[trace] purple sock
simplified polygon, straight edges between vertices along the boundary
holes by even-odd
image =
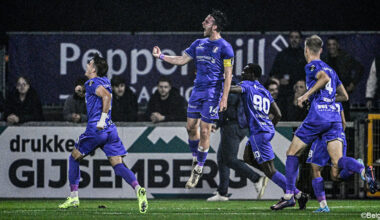
[[[296,156],[287,156],[286,165],[286,194],[294,194],[295,190],[295,187],[296,179],[298,175],[298,157]]]
[[[344,180],[348,179],[348,178],[354,174],[353,172],[346,169],[343,169],[339,174],[340,178]]]
[[[277,171],[275,171],[277,172],[273,175],[271,180],[277,185],[281,188],[282,188],[285,193],[286,189],[286,180],[285,176],[281,173]],[[297,195],[300,191],[300,190],[296,188],[295,187],[294,194]]]
[[[322,177],[318,177],[312,180],[312,186],[314,190],[314,193],[319,203],[320,202],[323,200],[326,200],[325,193],[323,178]]]
[[[277,185],[281,188],[282,188],[285,193],[286,189],[286,180],[285,176],[281,173],[277,171],[272,177],[271,180]]]
[[[197,156],[199,141],[200,140],[189,140],[191,139],[188,140],[190,151],[192,152],[192,156],[195,156],[193,157]]]
[[[199,151],[199,150],[198,148],[197,155],[197,163],[198,161],[197,165],[200,166],[204,166],[204,164],[206,160],[208,153],[208,151],[204,152],[203,151]]]
[[[339,159],[338,163],[338,167],[350,171],[360,174],[361,174],[361,172],[364,168],[365,167],[361,164],[355,159],[351,157],[343,157]]]
[[[73,155],[70,155],[69,160],[69,177],[70,187],[71,191],[78,191],[79,182],[80,180],[80,171],[79,162],[75,160],[72,156]]]
[[[120,163],[113,167],[116,175],[121,176],[128,184],[132,186],[132,187],[134,190],[136,186],[139,185],[138,181],[137,181],[135,176],[133,172],[129,169],[122,163]]]

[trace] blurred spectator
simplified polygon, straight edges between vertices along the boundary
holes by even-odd
[[[295,84],[293,88],[294,93],[293,96],[288,98],[287,104],[287,108],[286,112],[287,112],[285,120],[290,121],[302,121],[306,118],[308,111],[306,108],[302,108],[298,107],[297,103],[297,99],[305,93],[306,93],[307,89],[306,88],[306,84],[304,80],[300,80],[295,83]]]
[[[71,95],[66,99],[63,110],[63,116],[65,121],[75,122],[76,123],[80,123],[87,122],[87,113],[85,99],[85,89],[84,85],[87,80],[87,78],[83,77],[81,77],[76,80],[73,95]]]
[[[306,62],[304,55],[304,51],[301,46],[302,38],[301,32],[297,31],[289,31],[289,47],[285,49],[278,53],[273,64],[270,74],[270,76],[274,77],[278,79],[280,83],[280,92],[281,90],[280,96],[286,95],[286,94],[290,93],[295,82],[296,82],[300,79],[305,79],[305,73],[304,69]]]
[[[158,82],[157,90],[154,94],[149,101],[146,113],[146,118],[154,123],[165,121],[186,121],[186,108],[187,104],[185,100],[179,93],[178,89],[172,87],[171,82],[166,76],[161,76]]]
[[[364,72],[363,66],[352,56],[340,48],[338,40],[336,37],[333,36],[327,39],[327,54],[322,58],[329,66],[333,68],[338,75],[346,90],[349,95],[354,91],[355,87],[359,82]],[[344,109],[344,113],[346,117],[346,120],[350,120],[350,110],[349,101],[342,103]]]
[[[366,87],[366,97],[367,101],[366,105],[368,109],[376,108],[380,108],[380,88],[379,84],[380,78],[380,57],[376,57],[373,61],[371,67]]]
[[[122,76],[114,75],[111,80],[113,100],[112,101],[112,109],[111,116],[113,121],[127,121],[131,122],[133,121],[137,121],[137,116],[138,108],[137,97],[125,83],[127,81]]]
[[[25,77],[22,76],[17,79],[16,90],[10,93],[6,100],[5,110],[4,117],[7,122],[11,124],[16,124],[25,122],[30,121],[42,121],[44,120],[43,116],[41,103],[39,97],[36,92],[31,86],[29,80]]]

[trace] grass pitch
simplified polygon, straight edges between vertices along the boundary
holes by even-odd
[[[306,210],[298,210],[298,205],[294,208],[289,208],[279,211],[272,211],[269,207],[277,201],[240,201],[216,202],[207,202],[203,200],[150,200],[147,214],[139,214],[137,201],[133,200],[80,200],[81,203],[79,208],[73,208],[65,210],[61,210],[57,208],[58,204],[65,200],[4,200],[0,201],[0,219],[71,219],[88,219],[92,220],[97,219],[170,219],[182,220],[187,219],[195,220],[206,219],[267,219],[276,219],[274,220],[287,219],[295,220],[302,219],[362,219],[362,213],[379,214],[376,218],[380,216],[380,200],[332,200],[328,201],[329,208],[331,209],[331,213],[311,213],[320,206],[316,200],[310,200]],[[106,206],[106,208],[99,208],[100,204]]]

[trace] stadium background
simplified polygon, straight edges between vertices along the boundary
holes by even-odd
[[[356,37],[369,34],[374,41],[368,57],[378,56],[379,39],[379,1],[247,1],[123,1],[119,0],[105,1],[26,1],[16,0],[2,2],[2,21],[0,37],[2,56],[8,55],[17,59],[17,54],[10,54],[10,43],[13,32],[22,32],[27,35],[35,33],[44,36],[49,36],[53,32],[74,32],[79,35],[85,32],[117,32],[127,32],[131,37],[136,39],[142,31],[149,35],[161,35],[156,32],[175,32],[181,36],[182,32],[190,32],[199,37],[202,31],[201,22],[213,7],[225,11],[229,19],[230,24],[225,31],[242,36],[249,35],[253,32],[258,35],[264,34],[276,36],[283,35],[286,40],[286,35],[289,30],[300,30],[306,33],[321,33],[327,35],[342,35],[352,37],[355,42]],[[63,128],[69,130],[72,125],[44,122],[46,123],[30,123],[16,128],[8,127],[2,122],[1,146],[4,153],[0,157],[5,158],[7,153],[12,156],[2,161],[1,181],[9,181],[9,166],[18,159],[29,159],[34,162],[16,175],[22,179],[29,175],[35,179],[33,185],[22,188],[32,196],[27,196],[16,188],[4,192],[0,197],[34,198],[41,197],[50,197],[49,193],[55,193],[51,189],[41,195],[38,190],[48,186],[49,176],[51,153],[48,157],[43,154],[9,152],[11,148],[11,141],[18,134],[27,138],[36,140],[46,134],[53,138],[56,133]],[[363,107],[363,99],[364,85],[372,59],[362,60],[366,70],[361,83],[361,93],[356,100],[358,104],[354,109],[354,121],[349,125],[348,136],[353,146],[347,153],[351,156],[361,156],[367,160],[367,112]],[[367,198],[363,184],[357,184],[357,177],[346,184],[335,185],[327,180],[327,187],[328,198]],[[2,66],[6,72],[1,78],[1,89],[5,91],[14,84],[13,80],[15,76],[11,69],[12,59],[9,64]],[[140,131],[146,129],[155,129],[155,125],[148,123],[120,125],[124,129],[135,127]],[[301,184],[312,193],[308,180],[310,176],[303,176],[301,180],[305,180],[305,184]],[[206,192],[201,190],[194,194],[201,194],[210,195],[214,190],[208,186]],[[283,122],[282,126],[285,130],[291,128],[295,124]],[[156,140],[165,140],[165,132],[157,134]],[[53,198],[61,197],[67,185],[63,185],[58,195]],[[162,125],[175,128],[183,124],[169,124]],[[66,152],[57,158],[66,160]],[[51,104],[55,105],[60,103],[49,103],[44,107],[48,110]],[[99,176],[99,173],[89,171],[90,175]],[[378,138],[379,128],[372,134]],[[74,131],[78,130],[78,136],[82,127],[75,127]],[[13,133],[6,135],[10,129],[15,129]],[[97,152],[95,159],[103,158]],[[87,197],[93,197],[93,192],[89,192]],[[36,133],[35,128],[42,130]],[[186,48],[189,40],[182,48]],[[93,168],[90,162],[89,170]],[[94,187],[94,192],[100,190]],[[379,147],[375,139],[375,146]],[[114,177],[107,177],[109,181]],[[52,176],[56,180],[58,176]],[[29,56],[34,57],[31,52]],[[76,138],[74,133],[72,139]],[[115,198],[120,197],[118,193]],[[82,65],[78,62],[77,66]],[[355,48],[359,50],[364,48]],[[49,162],[40,162],[44,160]]]

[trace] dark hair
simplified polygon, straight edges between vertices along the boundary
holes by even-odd
[[[111,86],[119,86],[121,84],[125,84],[126,81],[125,78],[119,75],[114,75],[111,80]]]
[[[170,86],[172,85],[171,81],[168,77],[164,76],[160,76],[160,77],[157,83],[158,84],[161,82],[168,82]]]
[[[98,76],[101,77],[106,76],[108,69],[108,65],[106,59],[102,57],[97,53],[96,52],[93,58],[94,63],[96,70]]]
[[[319,54],[318,53],[322,47],[323,46],[323,42],[321,38],[317,35],[313,35],[307,38],[306,38],[305,42],[305,46],[310,49],[312,53],[317,54]]]
[[[78,77],[75,82],[75,87],[79,85],[82,86],[84,86],[85,82],[88,80],[87,77],[80,76],[82,77]]]
[[[31,84],[29,78],[28,78],[25,76],[19,76],[16,81],[16,85],[17,83],[21,77],[22,78],[23,78],[30,87]]]
[[[289,37],[291,33],[298,33],[301,39],[303,38],[303,36],[301,32],[302,31],[296,30],[293,30],[289,31]]]
[[[250,74],[252,74],[253,72],[253,74],[256,78],[260,78],[262,75],[262,70],[260,66],[256,64],[252,63],[247,64],[248,68],[247,69]]]
[[[339,43],[338,38],[335,36],[331,36],[329,37],[328,37],[327,41],[330,40],[334,40],[338,43]]]
[[[210,15],[213,17],[215,21],[214,24],[217,25],[217,29],[216,30],[217,32],[221,32],[226,27],[228,22],[225,14],[219,10],[213,9]]]
[[[269,86],[272,85],[276,85],[278,89],[279,87],[279,85],[277,84],[278,83],[272,80],[268,80],[268,81],[265,87],[268,89],[269,89]]]

